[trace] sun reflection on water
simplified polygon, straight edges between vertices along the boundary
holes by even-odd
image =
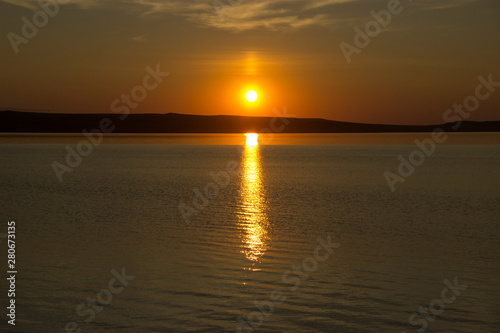
[[[246,145],[243,150],[242,171],[242,175],[240,187],[241,210],[239,222],[241,228],[245,231],[244,238],[245,247],[243,251],[248,259],[254,262],[258,262],[265,252],[266,248],[267,231],[268,223],[266,212],[266,203],[262,180],[260,160],[260,151],[258,145]]]
[[[258,145],[258,134],[254,133],[247,133],[245,134],[246,138],[246,146],[248,146],[252,147]]]

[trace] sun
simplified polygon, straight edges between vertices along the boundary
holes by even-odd
[[[257,93],[253,90],[251,90],[247,92],[246,95],[245,95],[248,102],[254,102],[256,101],[258,97]]]

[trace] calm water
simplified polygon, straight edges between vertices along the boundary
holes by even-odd
[[[237,332],[240,320],[254,323],[254,332],[416,332],[426,324],[426,332],[498,332],[500,325],[500,145],[443,145],[392,193],[383,175],[387,171],[397,172],[398,155],[409,156],[415,145],[286,145],[247,147],[232,145],[100,145],[60,184],[51,166],[52,161],[65,162],[65,144],[4,144],[0,146],[2,221],[1,233],[6,233],[6,220],[17,222],[17,324],[14,330],[6,325],[4,313],[1,332],[63,332],[67,322],[73,322],[84,332]],[[421,307],[439,304],[446,279],[452,282],[468,287],[453,298],[435,318],[416,315],[412,326],[408,318]],[[86,305],[86,299],[104,298],[114,269],[136,277],[125,281],[122,291],[112,295],[110,305]],[[198,214],[191,214],[189,225],[183,218],[178,205],[192,206],[196,190],[203,192],[206,186],[212,196],[207,202],[198,198]],[[341,245],[330,253],[321,250],[324,261],[312,260],[319,238],[328,239]],[[226,179],[219,173],[237,165],[240,171]],[[219,174],[221,185],[213,186],[211,173]],[[272,296],[279,293],[281,301],[274,302]],[[5,240],[1,241],[2,253],[6,253]],[[264,316],[257,308],[264,303]],[[118,281],[113,288],[122,288]],[[241,332],[251,332],[242,326]]]

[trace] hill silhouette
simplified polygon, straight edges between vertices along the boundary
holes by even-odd
[[[227,116],[223,115],[213,116],[192,115],[171,113],[165,114],[131,114],[122,120],[120,114],[62,114],[8,111],[0,111],[0,132],[23,133],[77,133],[87,130],[98,129],[102,119],[108,118],[115,127],[112,133],[235,133],[258,132],[265,128],[270,128],[272,117]],[[478,122],[463,121],[457,130],[453,129],[454,123],[418,126],[419,125],[387,125],[356,123],[336,121],[317,118],[285,118],[287,124],[280,133],[386,133],[409,132],[429,132],[439,127],[446,131],[467,132],[500,132],[500,121]],[[281,127],[281,122],[276,122],[276,127]]]

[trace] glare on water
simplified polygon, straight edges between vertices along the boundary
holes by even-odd
[[[258,145],[258,134],[254,133],[247,133],[246,135],[245,133],[246,139],[246,145],[249,146],[254,146]]]
[[[258,262],[260,257],[265,253],[266,249],[267,226],[268,222],[266,210],[265,192],[263,186],[261,171],[259,146],[248,145],[244,147],[242,166],[242,176],[240,186],[240,196],[242,211],[239,222],[245,231],[244,240],[246,247],[244,251],[247,258],[252,261]]]

